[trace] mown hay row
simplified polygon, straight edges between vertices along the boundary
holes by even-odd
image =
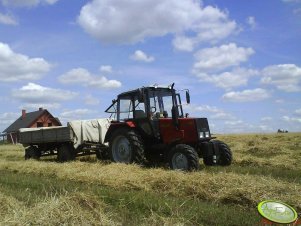
[[[217,172],[213,173],[204,171],[191,173],[184,173],[161,169],[146,169],[135,165],[115,164],[110,164],[75,162],[61,164],[57,163],[48,163],[40,161],[17,161],[12,164],[6,161],[0,160],[0,169],[3,169],[23,173],[36,174],[48,176],[55,176],[61,179],[79,181],[87,183],[109,186],[115,189],[134,189],[143,190],[149,192],[154,191],[169,195],[181,196],[216,202],[233,203],[248,207],[253,207],[260,201],[264,199],[276,199],[293,204],[296,208],[301,209],[301,203],[297,200],[301,200],[301,185],[297,183],[283,181],[274,179],[269,176],[247,175],[238,174],[231,172]]]
[[[109,225],[120,225],[120,224],[110,219],[111,215],[104,211],[104,204],[102,203],[96,198],[90,195],[80,193],[66,194],[62,196],[53,195],[38,203],[31,207],[26,206],[25,204],[15,199],[0,192],[0,225]]]

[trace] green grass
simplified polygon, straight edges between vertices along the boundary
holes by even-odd
[[[301,214],[301,133],[290,134],[232,135],[218,137],[228,143],[234,153],[234,163],[228,167],[208,167],[201,164],[200,172],[186,173],[173,171],[163,168],[148,168],[135,165],[110,164],[96,160],[94,156],[82,158],[78,161],[62,164],[55,162],[52,157],[39,161],[24,161],[24,147],[13,145],[0,145],[0,225],[59,225],[63,224],[74,225],[204,225],[257,225],[260,219],[256,210],[257,203],[266,199],[276,199],[287,203],[293,206]]]

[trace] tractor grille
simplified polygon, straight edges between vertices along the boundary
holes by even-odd
[[[197,118],[196,121],[197,128],[199,139],[203,139],[210,138],[211,136],[211,135],[208,122],[207,118]]]

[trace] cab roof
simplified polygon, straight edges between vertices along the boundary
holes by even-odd
[[[162,87],[156,86],[150,86],[146,87],[143,87],[136,89],[124,92],[119,94],[118,97],[123,96],[129,96],[134,95],[139,92],[144,92],[144,90],[149,90],[153,91],[158,90],[156,91],[166,90],[164,91],[168,90],[172,90],[172,88],[170,87],[164,87],[160,86]]]

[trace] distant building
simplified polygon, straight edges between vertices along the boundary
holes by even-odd
[[[6,129],[3,132],[7,137],[8,142],[13,143],[17,143],[18,141],[18,130],[21,128],[34,128],[43,127],[60,126],[62,125],[59,119],[54,117],[51,113],[47,112],[49,111],[40,107],[38,111],[37,111],[26,113],[26,110],[22,110],[22,113],[20,117]]]

